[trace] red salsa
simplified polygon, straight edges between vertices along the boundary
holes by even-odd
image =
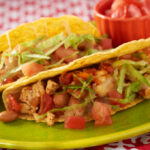
[[[104,10],[103,14],[112,18],[124,18],[139,17],[143,16],[150,15],[150,0],[112,0],[112,2],[111,2],[109,7]]]

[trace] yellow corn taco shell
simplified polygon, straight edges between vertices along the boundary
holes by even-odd
[[[105,60],[119,56],[120,56],[136,52],[137,51],[145,48],[150,47],[150,37],[149,39],[134,41],[124,44],[114,49],[108,51],[104,51],[94,54],[93,55],[84,57],[78,60],[76,60],[68,65],[50,70],[42,72],[36,75],[21,81],[22,82],[17,82],[11,86],[4,90],[2,97],[6,108],[7,110],[7,98],[9,94],[12,94],[17,96],[17,93],[25,86],[35,82],[41,80],[53,77],[61,74],[64,72],[73,70],[81,68],[94,64],[99,63]],[[111,111],[112,115],[116,113],[118,111],[129,108],[144,100],[142,99],[139,99],[135,100],[131,103],[127,105],[125,106],[127,107],[121,108],[122,109],[115,111]],[[26,115],[28,116],[20,116],[20,118],[28,120],[33,120],[33,118],[34,117]],[[60,119],[55,121],[61,122],[64,121],[64,118],[58,118]],[[91,120],[91,118],[87,118],[87,120]],[[45,120],[41,120],[41,122],[45,122]]]
[[[8,49],[12,49],[16,47],[19,44],[28,41],[33,40],[41,36],[46,35],[47,37],[51,37],[62,32],[66,35],[70,32],[77,34],[91,34],[95,36],[99,36],[97,30],[91,23],[85,22],[81,19],[80,18],[75,16],[66,15],[61,17],[55,18],[42,18],[36,21],[29,23],[25,23],[19,26],[14,29],[8,31],[0,36],[0,52],[4,51]],[[10,84],[3,85],[0,87],[0,91],[12,85],[14,83],[8,83]],[[27,77],[22,77],[24,78],[19,79],[19,83],[20,82],[26,78]]]

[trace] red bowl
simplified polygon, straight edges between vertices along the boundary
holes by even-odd
[[[107,16],[103,15],[103,14],[105,10],[110,8],[113,1],[114,0],[101,0],[95,5],[94,10],[94,15],[95,19],[100,35],[107,34],[111,37],[113,42],[113,46],[115,47],[123,43],[133,40],[137,40],[142,38],[146,38],[150,37],[150,15],[134,18],[111,18]]]

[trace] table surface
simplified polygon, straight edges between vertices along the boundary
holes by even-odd
[[[56,17],[68,14],[79,16],[80,16],[83,20],[88,21],[93,19],[93,8],[95,4],[98,0],[0,0],[0,34],[5,32],[6,30],[14,28],[19,25],[25,22],[30,22],[34,20],[38,19],[41,17]],[[81,149],[84,150],[135,150],[149,150],[150,148],[150,133],[146,134],[122,141],[117,142],[105,145],[89,148]],[[7,150],[5,149],[0,149],[1,150]]]

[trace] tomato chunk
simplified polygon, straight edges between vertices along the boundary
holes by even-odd
[[[140,10],[136,5],[132,4],[131,3],[128,7],[127,17],[141,17],[142,16],[142,12]]]
[[[126,5],[123,5],[119,6],[116,10],[112,11],[111,17],[114,18],[123,18],[127,17],[127,6]]]
[[[105,15],[108,16],[112,17],[113,18],[126,18],[135,17],[139,17],[150,14],[149,7],[150,9],[150,1],[148,0],[136,1],[138,0],[114,0],[112,4],[110,9],[106,10],[105,11]]]
[[[80,71],[81,72],[77,72],[76,75],[84,80],[88,79],[88,78],[90,74],[86,72]]]
[[[65,120],[65,128],[74,129],[84,129],[85,127],[85,122],[86,122],[84,117],[80,116],[69,116],[71,117],[67,117]]]
[[[3,83],[1,84],[6,84],[14,82],[14,80],[13,79],[8,77],[9,78],[4,79]]]
[[[45,113],[50,110],[54,107],[53,100],[51,96],[45,93],[44,93],[41,98],[40,108],[38,113],[40,114],[40,115]]]
[[[122,108],[126,106],[126,104],[123,104],[115,100],[110,100],[110,102],[109,100],[110,104],[118,106]]]
[[[89,69],[84,69],[84,71],[90,74],[95,75],[97,71],[95,68],[87,68]]]
[[[149,15],[150,13],[150,0],[144,0],[142,10],[143,8],[144,13],[147,15]]]
[[[123,94],[119,94],[121,93],[117,92],[117,90],[112,90],[110,91],[109,91],[108,95],[109,97],[119,99],[123,99],[124,95],[123,97]]]
[[[45,69],[44,68],[42,65],[35,62],[33,63],[27,63],[22,66],[22,71],[25,76],[31,76],[38,73],[39,72],[40,72]]]
[[[111,106],[105,103],[100,102],[96,101],[95,101],[92,108],[92,116],[95,121],[95,126],[107,125],[111,125],[112,124],[111,113]]]
[[[75,50],[74,49],[70,47],[71,48],[64,49],[66,48],[62,46],[62,47],[59,48],[55,51],[54,56],[60,60],[61,59],[65,57],[67,57],[72,55],[77,51]],[[72,57],[68,58],[64,60],[66,63],[72,62],[74,60],[78,58],[78,54],[77,54]]]
[[[120,100],[118,99],[123,99],[124,97],[124,95],[119,93],[119,92],[116,91],[118,90],[111,90],[110,92],[109,90],[108,96],[112,98],[116,99]],[[119,106],[120,107],[125,107],[126,105],[127,104],[123,104],[116,100],[109,100],[110,104]]]
[[[73,77],[72,73],[63,73],[59,78],[59,79],[60,84],[68,85],[69,84],[73,81]]]
[[[114,72],[114,68],[110,65],[112,64],[103,63],[100,65],[100,69],[103,69],[107,71],[107,72],[112,74]]]
[[[112,39],[108,38],[104,38],[106,39],[102,39],[100,44],[101,44],[103,50],[110,49],[112,48]]]
[[[16,112],[19,112],[21,108],[21,107],[13,95],[9,94],[11,95],[8,95],[8,110]]]

